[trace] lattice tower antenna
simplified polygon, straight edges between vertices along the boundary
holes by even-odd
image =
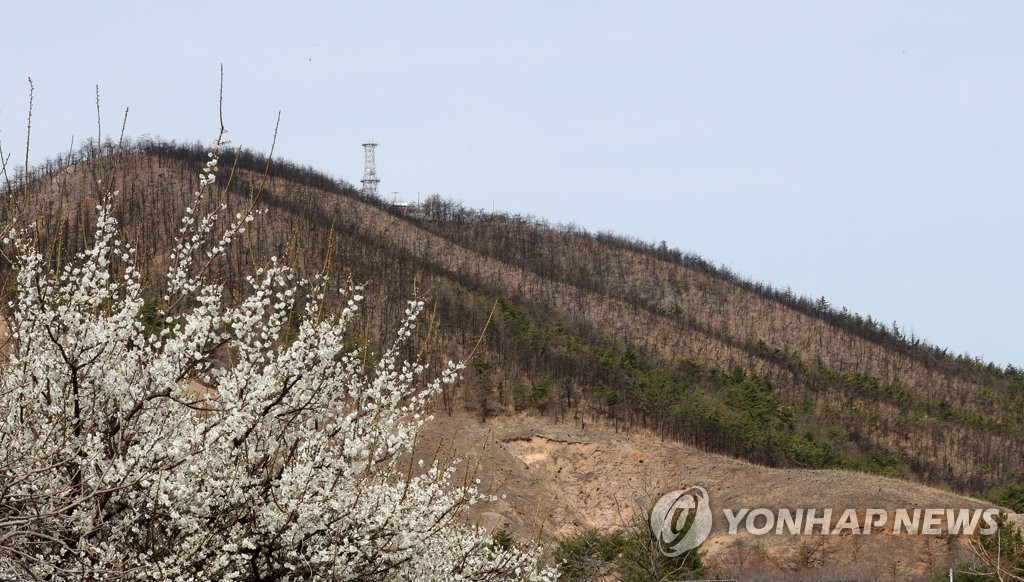
[[[379,145],[373,139],[369,139],[366,143],[363,143],[365,163],[364,164],[364,173],[361,181],[363,194],[369,196],[377,196],[378,192],[378,187],[380,180],[376,172],[375,155],[375,148]]]

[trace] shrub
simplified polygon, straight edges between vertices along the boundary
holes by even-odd
[[[4,242],[17,274],[17,294],[7,318],[9,337],[0,366],[0,577],[195,580],[332,579],[553,579],[554,573],[538,566],[539,550],[493,543],[490,535],[459,520],[462,508],[488,498],[472,483],[456,486],[450,480],[455,468],[410,460],[427,399],[457,377],[461,364],[449,364],[437,380],[425,381],[423,366],[399,359],[424,304],[413,300],[394,341],[367,372],[357,351],[346,351],[349,323],[360,309],[360,287],[349,288],[347,306],[329,316],[322,308],[329,291],[325,278],[302,281],[275,260],[248,276],[248,293],[235,301],[210,274],[210,267],[253,220],[252,211],[225,217],[226,207],[199,217],[200,200],[215,191],[218,137],[169,257],[166,294],[158,301],[145,299],[133,249],[122,241],[111,211],[116,193],[99,205],[94,241],[72,261],[53,271],[26,230],[10,229]]]

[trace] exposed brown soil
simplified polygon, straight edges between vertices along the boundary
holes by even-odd
[[[937,535],[892,535],[887,527],[868,535],[749,535],[742,526],[738,535],[729,535],[720,508],[834,508],[833,525],[844,509],[876,508],[889,510],[923,508],[977,509],[992,505],[986,502],[918,484],[874,475],[837,470],[774,469],[715,454],[639,432],[617,432],[611,427],[588,423],[585,429],[576,423],[522,415],[494,418],[484,423],[469,415],[440,416],[423,429],[418,454],[466,457],[464,464],[481,478],[486,489],[504,498],[476,509],[473,516],[487,529],[507,528],[519,538],[550,541],[591,527],[606,531],[622,527],[664,493],[693,484],[707,488],[716,515],[710,538],[701,546],[707,562],[717,574],[756,580],[891,580],[926,579],[970,558],[966,538]],[[1016,521],[1024,524],[1024,515],[1014,515]]]

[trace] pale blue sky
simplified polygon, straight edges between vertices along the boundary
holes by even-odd
[[[412,198],[437,191],[472,206],[525,213],[670,244],[730,267],[739,273],[903,325],[936,344],[1003,363],[1024,364],[1021,250],[1024,246],[1024,3],[1004,2],[767,2],[368,2],[6,2],[0,14],[0,46],[6,62],[0,74],[0,138],[9,152],[23,144],[28,75],[37,83],[32,150],[37,161],[66,149],[71,139],[95,135],[94,85],[101,85],[104,128],[116,135],[125,106],[131,107],[127,132],[188,141],[209,139],[216,133],[218,64],[226,68],[225,116],[234,143],[266,151],[277,111],[282,110],[278,154],[358,184],[364,138],[377,137],[381,191]]]

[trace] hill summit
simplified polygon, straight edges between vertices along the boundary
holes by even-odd
[[[912,480],[975,495],[1008,495],[1024,482],[1024,371],[949,353],[890,325],[831,306],[825,298],[810,299],[744,279],[697,256],[634,239],[567,226],[553,226],[532,217],[477,211],[435,196],[415,208],[361,195],[354,187],[309,168],[240,149],[223,153],[219,193],[204,204],[268,209],[257,236],[233,241],[229,260],[212,268],[238,294],[246,273],[275,256],[303,274],[328,273],[340,285],[348,280],[366,284],[367,312],[352,346],[373,359],[373,349],[402,317],[402,300],[419,296],[430,303],[430,324],[417,331],[414,354],[433,364],[474,355],[461,385],[445,392],[438,405],[446,414],[471,414],[482,421],[515,413],[609,424],[616,429],[644,429],[664,438],[773,467],[852,469]],[[153,307],[159,304],[163,282],[159,278],[185,202],[207,157],[203,145],[141,140],[121,146],[88,144],[75,154],[46,161],[28,173],[28,182],[7,185],[16,203],[3,208],[3,221],[19,211],[31,216],[55,264],[82,247],[99,199],[117,189],[116,215],[146,263],[141,266]]]

